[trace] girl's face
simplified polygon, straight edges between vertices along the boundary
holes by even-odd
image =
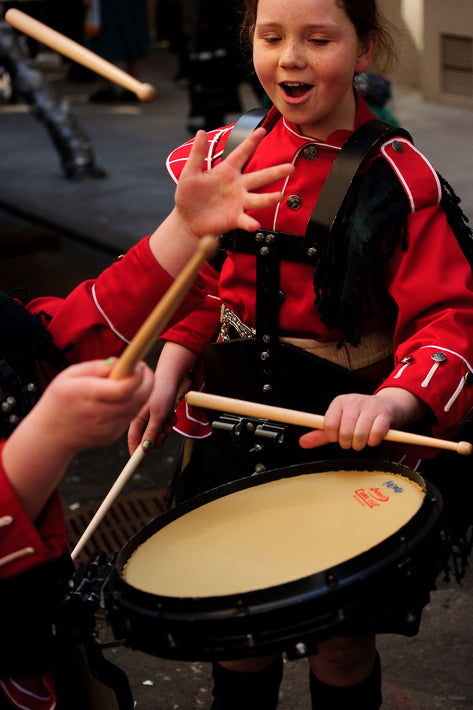
[[[259,0],[258,4],[254,37],[253,52],[254,65],[262,86],[274,104],[289,121],[297,124],[304,135],[324,140],[336,129],[353,129],[356,109],[353,87],[354,74],[366,71],[376,47],[376,38],[372,37],[362,42],[358,37],[354,26],[336,0]]]

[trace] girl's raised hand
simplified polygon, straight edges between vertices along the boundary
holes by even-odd
[[[227,158],[215,167],[207,171],[202,170],[208,150],[208,137],[204,131],[198,131],[190,155],[182,172],[176,189],[175,202],[177,213],[196,237],[212,234],[218,235],[232,229],[239,228],[249,231],[259,230],[260,225],[256,219],[248,215],[246,211],[272,206],[282,199],[282,191],[256,192],[260,189],[292,174],[294,165],[287,163],[245,174],[241,172],[254,151],[266,134],[265,128],[258,128],[230,153]]]

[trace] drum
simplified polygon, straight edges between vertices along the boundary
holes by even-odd
[[[282,651],[292,658],[315,652],[317,643],[333,635],[365,634],[392,630],[393,619],[403,627],[401,633],[417,633],[420,614],[446,557],[441,518],[442,502],[436,490],[410,469],[397,464],[356,460],[316,462],[270,471],[216,488],[160,516],[137,533],[120,551],[105,591],[109,616],[116,638],[124,638],[131,647],[159,657],[186,660],[227,660]]]

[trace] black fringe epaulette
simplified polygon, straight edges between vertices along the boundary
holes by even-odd
[[[375,160],[367,172],[357,176],[353,182],[325,244],[321,247],[314,275],[315,301],[322,319],[329,327],[338,329],[341,333],[341,342],[346,341],[355,347],[360,342],[359,331],[371,311],[368,283],[383,284],[383,266],[393,254],[398,243],[407,249],[407,220],[409,212],[409,204],[406,194],[387,161],[381,158]]]
[[[461,201],[449,183],[439,174],[438,175],[442,189],[441,205],[445,212],[450,227],[455,234],[461,248],[473,271],[473,231],[469,225],[468,217],[464,214],[460,206]]]
[[[0,343],[0,436],[7,437],[23,417],[29,412],[41,395],[39,376],[42,372],[44,378],[49,379],[69,364],[63,354],[57,349],[49,332],[43,324],[41,316],[31,314],[18,300],[7,293],[0,291],[0,324],[2,336]]]
[[[340,343],[347,342],[356,347],[360,342],[359,332],[366,320],[371,314],[371,296],[369,283],[383,292],[383,267],[393,255],[397,244],[406,251],[408,247],[408,234],[407,223],[410,212],[410,205],[404,189],[388,162],[381,158],[376,158],[367,172],[357,175],[353,182],[327,239],[319,248],[319,256],[314,273],[315,302],[323,321],[329,328],[339,330],[341,334]],[[448,222],[458,241],[461,248],[473,271],[473,233],[460,206],[460,200],[446,180],[439,175],[442,188],[441,205],[445,211]]]

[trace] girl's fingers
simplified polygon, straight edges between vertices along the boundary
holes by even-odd
[[[260,188],[284,178],[290,175],[294,172],[295,168],[291,163],[286,163],[254,172],[244,174],[243,178],[245,188],[250,191]]]
[[[251,232],[258,231],[261,227],[260,223],[252,217],[242,212],[238,219],[238,228],[239,228],[245,231]]]
[[[324,445],[328,443],[327,436],[323,430],[315,430],[305,434],[300,437],[299,441],[299,445],[304,449],[308,449],[318,447]]]
[[[187,173],[198,172],[202,172],[202,166],[208,147],[208,140],[207,133],[202,130],[198,130],[194,139],[192,147],[187,160],[181,174],[181,176]]]
[[[261,127],[255,130],[230,153],[225,160],[228,164],[241,170],[263,138],[266,134],[266,130]]]
[[[283,196],[282,192],[274,192],[272,193],[251,193],[246,196],[244,202],[244,209],[248,210],[255,209],[260,209],[265,207],[269,207],[280,202]]]

